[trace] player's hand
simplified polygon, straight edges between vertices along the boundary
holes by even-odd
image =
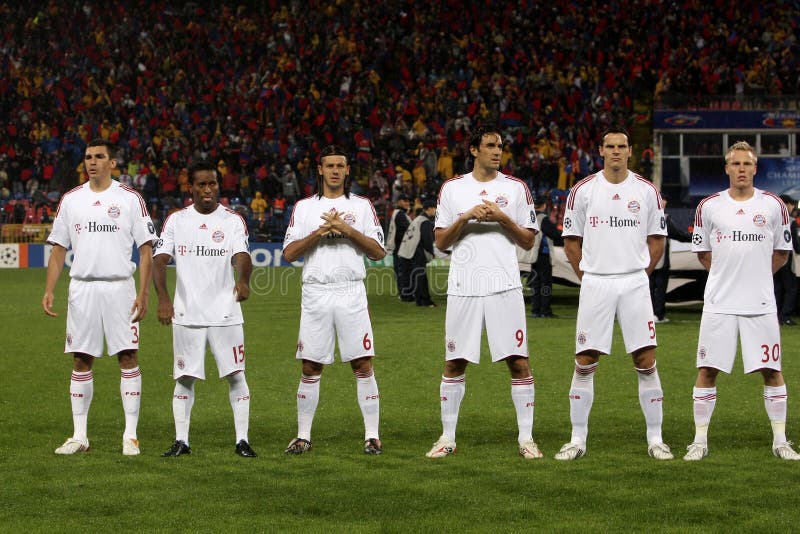
[[[137,322],[141,320],[145,317],[147,310],[147,296],[139,294],[136,299],[130,311],[131,315],[131,322]]]
[[[466,221],[475,220],[480,222],[485,220],[485,215],[487,211],[486,207],[482,204],[480,204],[475,206],[463,214],[462,216]]]
[[[157,311],[157,316],[159,321],[164,325],[170,325],[174,316],[174,309],[171,301],[168,300],[164,301],[159,300]]]
[[[240,281],[235,284],[234,291],[235,297],[237,302],[239,302],[249,299],[250,289],[249,285],[241,281]]]
[[[340,218],[339,213],[334,210],[330,212],[321,214],[321,218],[329,225],[330,231],[329,233],[339,234],[347,237],[350,228],[348,224]]]
[[[494,201],[483,200],[483,202],[485,208],[483,221],[501,222],[508,217]]]
[[[42,307],[46,315],[53,317],[57,317],[57,313],[52,311],[52,307],[54,300],[54,295],[51,293],[45,293],[42,300]]]

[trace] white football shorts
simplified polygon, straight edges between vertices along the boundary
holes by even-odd
[[[206,346],[208,345],[215,359],[220,379],[221,378],[245,369],[245,357],[243,328],[241,324],[237,325],[198,327],[173,324],[173,339],[174,361],[173,378],[177,379],[183,376],[190,376],[200,379],[205,379],[205,360]]]
[[[373,357],[375,353],[373,335],[365,287],[362,281],[327,284],[302,284],[301,313],[296,358],[308,360],[323,364],[333,364],[334,358],[335,339],[338,339],[339,353],[342,361],[346,362],[363,357]]]
[[[463,359],[475,364],[480,363],[481,336],[485,325],[492,362],[497,362],[512,356],[529,357],[524,299],[521,288],[511,290],[486,296],[468,296],[448,295],[447,302],[445,328],[445,360]]]
[[[596,350],[604,354],[611,354],[615,315],[621,329],[626,350],[629,354],[641,348],[657,345],[656,332],[647,273],[643,270],[638,272],[622,275],[603,276],[584,273],[581,283],[576,328],[576,338],[575,353],[579,354],[588,350]]]
[[[124,350],[137,350],[139,346],[139,322],[131,322],[131,310],[136,298],[136,288],[133,278],[111,281],[98,280],[88,281],[72,278],[69,286],[66,331],[65,353],[83,353],[98,358],[103,355],[103,342],[105,337],[107,353],[113,356]]]
[[[731,374],[737,350],[737,342],[741,336],[742,359],[744,372],[749,373],[765,368],[781,371],[781,352],[780,329],[776,313],[751,316],[743,316],[703,312],[700,327],[696,363],[696,367],[710,367]]]

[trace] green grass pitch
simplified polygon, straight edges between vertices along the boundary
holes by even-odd
[[[788,531],[796,529],[800,515],[800,463],[781,462],[771,455],[771,430],[763,405],[761,376],[743,376],[738,360],[732,376],[720,375],[718,403],[709,432],[710,456],[700,463],[660,462],[648,458],[635,375],[617,330],[612,355],[602,359],[597,373],[587,457],[563,464],[552,456],[570,436],[568,392],[572,371],[577,291],[556,285],[554,310],[558,319],[529,319],[528,327],[536,389],[535,437],[546,458],[528,462],[517,456],[515,420],[506,365],[490,365],[484,341],[484,362],[467,370],[467,387],[458,429],[458,454],[438,461],[423,456],[440,434],[438,391],[442,371],[445,271],[432,272],[438,309],[416,308],[395,298],[390,269],[371,269],[368,284],[377,355],[375,365],[381,396],[382,457],[362,454],[363,428],[350,366],[338,362],[323,373],[321,399],[313,430],[314,451],[299,457],[286,457],[282,451],[296,431],[295,394],[301,369],[294,356],[299,314],[299,269],[256,269],[252,297],[244,306],[248,382],[252,393],[250,440],[260,458],[244,459],[234,455],[234,435],[226,381],[218,380],[212,357],[207,357],[208,380],[197,384],[191,431],[192,456],[166,459],[159,456],[173,442],[171,330],[156,322],[154,290],[141,330],[142,408],[139,428],[142,456],[129,458],[120,454],[123,423],[117,362],[106,357],[95,364],[95,395],[89,418],[90,453],[61,458],[52,452],[73,430],[67,391],[72,358],[62,354],[68,279],[64,272],[55,297],[59,318],[46,318],[40,308],[45,276],[44,269],[8,270],[0,273],[0,376],[3,382],[0,397],[0,531],[5,532],[192,532],[415,532]],[[665,393],[664,438],[679,459],[693,436],[691,392],[695,374],[694,357],[700,314],[698,306],[669,310],[670,323],[658,326],[658,365]],[[800,403],[800,326],[783,330],[784,368],[789,390],[789,437],[799,439],[798,410]]]

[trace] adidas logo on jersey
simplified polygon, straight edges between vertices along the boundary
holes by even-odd
[[[487,190],[482,190],[479,194],[479,196],[484,197],[482,196],[486,196],[489,194],[485,191]]]
[[[744,210],[740,208],[736,214],[737,215],[745,215],[745,211]]]
[[[615,194],[612,198],[612,200],[620,200],[621,197],[617,194]]]
[[[199,229],[204,230],[208,229],[207,228],[206,224],[204,222],[199,228]]]
[[[94,201],[96,202],[92,205],[95,206],[101,206],[101,204],[99,200],[98,201]]]

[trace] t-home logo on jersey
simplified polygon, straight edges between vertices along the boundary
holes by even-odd
[[[225,249],[208,247],[202,245],[198,245],[195,247],[184,245],[177,245],[176,248],[177,253],[182,256],[193,255],[199,257],[224,257],[227,252]]]
[[[634,228],[638,227],[640,223],[638,219],[634,218],[626,218],[614,216],[611,216],[607,219],[603,219],[597,216],[592,216],[588,217],[589,224],[594,228],[604,225],[614,228]]]
[[[715,236],[717,243],[727,240],[734,242],[761,242],[765,240],[766,236],[760,233],[750,233],[739,230],[734,230],[729,234],[725,234],[719,231],[716,232]]]
[[[91,233],[113,233],[119,231],[119,227],[115,224],[108,224],[98,223],[94,221],[89,221],[84,227],[80,224],[75,224],[76,233],[80,234],[82,230]]]

